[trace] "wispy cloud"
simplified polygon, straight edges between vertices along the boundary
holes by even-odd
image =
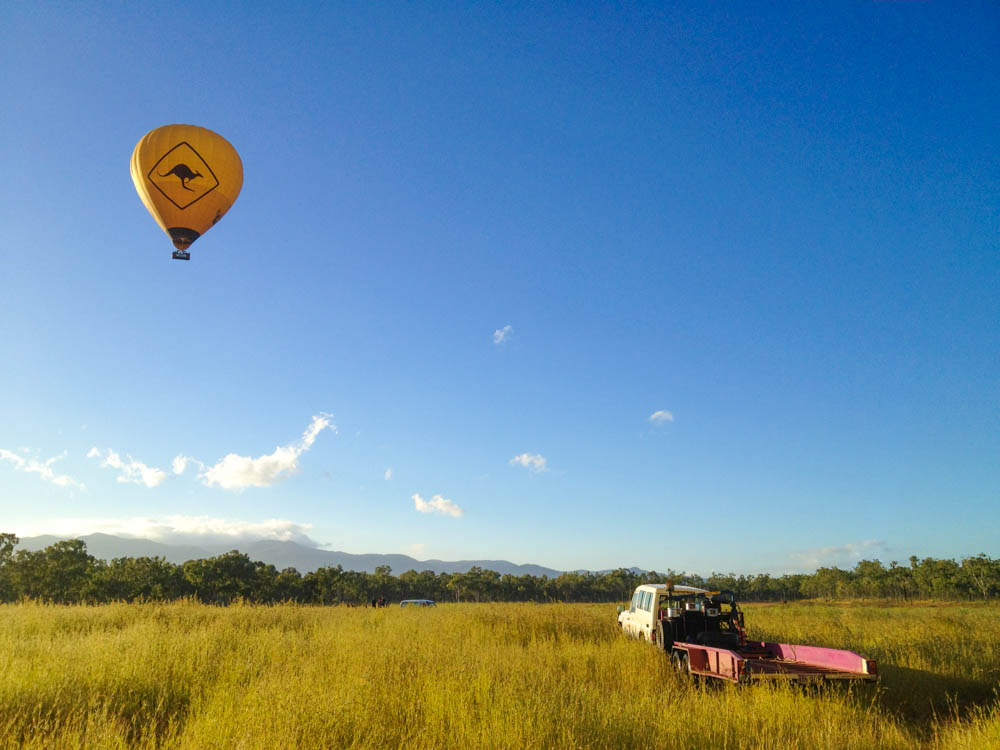
[[[108,449],[100,465],[105,468],[109,468],[119,471],[118,483],[132,483],[152,488],[159,486],[165,481],[168,475],[165,471],[134,460],[128,455],[128,462],[121,459],[120,455]],[[101,458],[101,451],[94,446],[87,454],[87,458]]]
[[[674,416],[672,412],[663,410],[657,410],[648,417],[648,420],[655,425],[660,425],[674,421]]]
[[[300,439],[294,443],[278,447],[270,454],[255,458],[230,453],[214,465],[203,470],[199,477],[206,486],[218,486],[224,489],[241,490],[250,487],[267,487],[287,478],[297,471],[299,457],[311,448],[320,432],[326,429],[336,432],[337,428],[332,421],[332,415],[322,414],[314,416]]]
[[[8,461],[18,470],[28,473],[38,474],[41,479],[60,487],[70,487],[82,490],[86,489],[84,484],[65,474],[57,474],[52,468],[52,464],[66,457],[66,453],[52,457],[44,461],[22,456],[5,449],[0,449],[0,460]]]
[[[408,548],[408,552],[411,556],[419,558],[422,554],[423,555],[426,549],[426,543],[413,543]]]
[[[525,452],[508,460],[510,465],[518,465],[526,468],[535,473],[541,473],[548,470],[547,463],[547,459],[543,456],[539,454],[533,454]]]
[[[493,334],[493,342],[498,345],[507,342],[513,334],[513,330],[512,326],[508,324],[499,329],[496,329]]]
[[[462,517],[464,513],[463,509],[454,503],[449,499],[444,498],[440,495],[433,495],[430,501],[426,501],[417,492],[411,496],[414,502],[415,508],[418,512],[427,514],[434,513],[456,517]]]
[[[189,464],[191,464],[198,467],[199,471],[204,471],[206,467],[204,463],[197,459],[192,457],[179,454],[172,460],[171,467],[174,474],[179,475],[185,473]]]
[[[385,470],[384,475],[384,479],[387,481],[391,480],[393,476],[393,468],[389,467]]]
[[[17,531],[20,537],[50,534],[62,537],[80,536],[95,533],[102,533],[131,538],[147,539],[163,543],[218,546],[269,539],[295,542],[310,546],[319,546],[307,534],[313,525],[280,519],[268,519],[260,521],[248,521],[201,516],[168,515],[156,517],[139,517],[112,519],[56,518],[20,526]]]
[[[852,567],[858,562],[874,555],[888,552],[888,548],[885,542],[881,540],[866,540],[861,542],[849,543],[839,546],[829,546],[792,554],[792,559],[796,561],[798,567],[805,571],[812,571],[820,567],[848,566]]]

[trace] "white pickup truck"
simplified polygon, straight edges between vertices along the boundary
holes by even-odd
[[[876,663],[850,651],[810,646],[747,640],[742,615],[731,592],[715,592],[689,586],[662,583],[640,585],[635,591],[629,609],[619,608],[618,624],[626,635],[654,644],[666,653],[680,672],[696,676],[717,678],[737,683],[763,679],[809,681],[849,680],[877,681]]]

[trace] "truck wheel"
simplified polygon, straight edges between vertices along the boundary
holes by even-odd
[[[670,651],[673,644],[672,633],[668,634],[662,621],[658,621],[656,633],[657,641],[657,646],[664,651]]]

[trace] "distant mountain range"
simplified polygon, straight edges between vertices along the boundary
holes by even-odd
[[[49,535],[21,538],[17,549],[39,550],[66,538],[79,538],[86,543],[88,553],[99,559],[108,560],[121,557],[161,557],[172,563],[179,564],[188,560],[212,557],[235,549],[249,556],[251,560],[272,564],[279,570],[294,567],[301,573],[307,573],[322,567],[341,565],[345,570],[373,573],[378,566],[389,565],[395,575],[411,570],[430,570],[436,573],[463,573],[474,567],[493,570],[501,574],[545,576],[554,577],[560,575],[561,571],[531,564],[517,564],[503,560],[476,560],[444,561],[435,559],[421,561],[402,554],[354,554],[305,546],[296,542],[271,540],[199,546],[166,544],[149,540],[96,533],[77,537],[61,537]]]

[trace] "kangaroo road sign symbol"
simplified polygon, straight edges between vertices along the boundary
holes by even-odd
[[[186,142],[182,141],[168,150],[153,166],[147,175],[151,183],[172,203],[182,210],[191,205],[219,186],[219,181],[205,160]]]

